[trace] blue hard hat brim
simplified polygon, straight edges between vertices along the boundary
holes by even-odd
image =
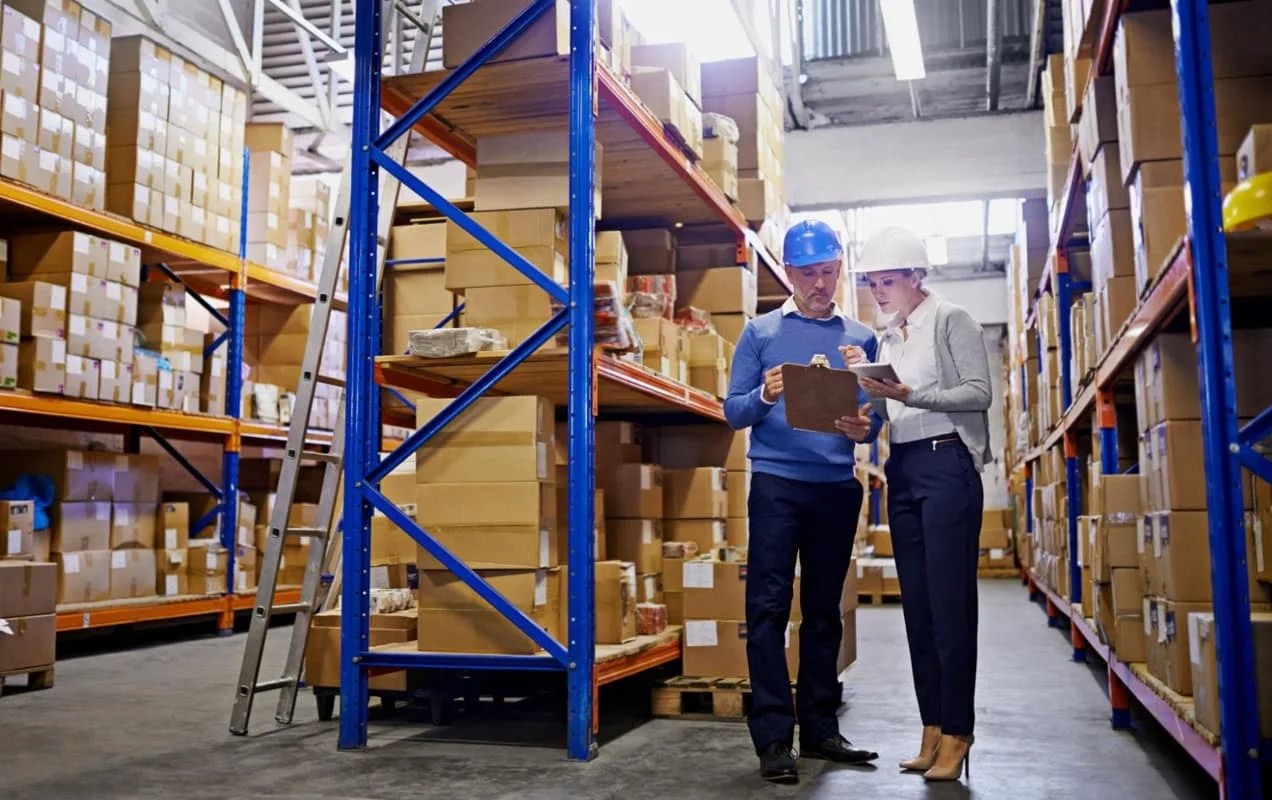
[[[842,251],[834,251],[832,252],[813,254],[801,254],[794,256],[785,261],[785,266],[798,269],[811,267],[817,265],[842,260]]]

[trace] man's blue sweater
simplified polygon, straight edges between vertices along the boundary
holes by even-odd
[[[793,429],[787,424],[784,397],[773,405],[766,404],[761,397],[764,373],[772,367],[787,363],[808,364],[814,355],[823,353],[834,367],[845,367],[839,347],[846,344],[862,347],[871,361],[875,361],[877,345],[873,332],[858,321],[840,316],[819,320],[793,313],[786,315],[779,309],[756,318],[745,326],[735,350],[729,395],[724,404],[726,418],[733,429],[752,428],[749,452],[753,471],[796,480],[819,483],[847,481],[854,477],[854,441],[841,434],[818,433]],[[873,423],[868,441],[873,441],[882,422],[872,413]],[[858,407],[868,402],[865,393],[858,389]]]

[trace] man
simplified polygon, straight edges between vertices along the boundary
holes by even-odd
[[[833,298],[841,277],[843,249],[835,232],[822,221],[804,221],[793,226],[785,236],[783,260],[794,293],[779,310],[760,316],[747,324],[736,347],[729,395],[725,403],[726,419],[734,429],[752,428],[749,453],[753,470],[748,509],[750,533],[746,595],[747,651],[753,702],[748,722],[764,779],[785,784],[799,781],[793,746],[796,715],[784,651],[797,558],[801,569],[800,663],[796,694],[802,756],[860,765],[878,758],[876,753],[854,748],[839,732],[837,714],[842,698],[836,667],[842,633],[840,599],[851,557],[856,521],[863,498],[863,486],[854,474],[855,443],[873,440],[880,424],[859,391],[857,413],[837,420],[838,435],[794,430],[786,421],[781,364],[808,364],[815,354],[825,355],[834,367],[844,367],[841,348],[860,347],[873,361],[876,343],[871,329],[841,315]]]

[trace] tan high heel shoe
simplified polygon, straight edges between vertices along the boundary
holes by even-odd
[[[905,771],[911,771],[924,772],[931,768],[935,762],[941,737],[941,730],[939,726],[923,726],[921,747],[918,755],[906,761],[900,762],[899,767]]]
[[[975,736],[952,736],[942,734],[935,764],[923,774],[926,781],[955,781],[964,775],[970,778],[970,751]]]

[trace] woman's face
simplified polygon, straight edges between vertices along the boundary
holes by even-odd
[[[893,314],[911,306],[920,292],[918,279],[912,270],[887,270],[868,274],[869,288],[881,311],[886,314]]]

